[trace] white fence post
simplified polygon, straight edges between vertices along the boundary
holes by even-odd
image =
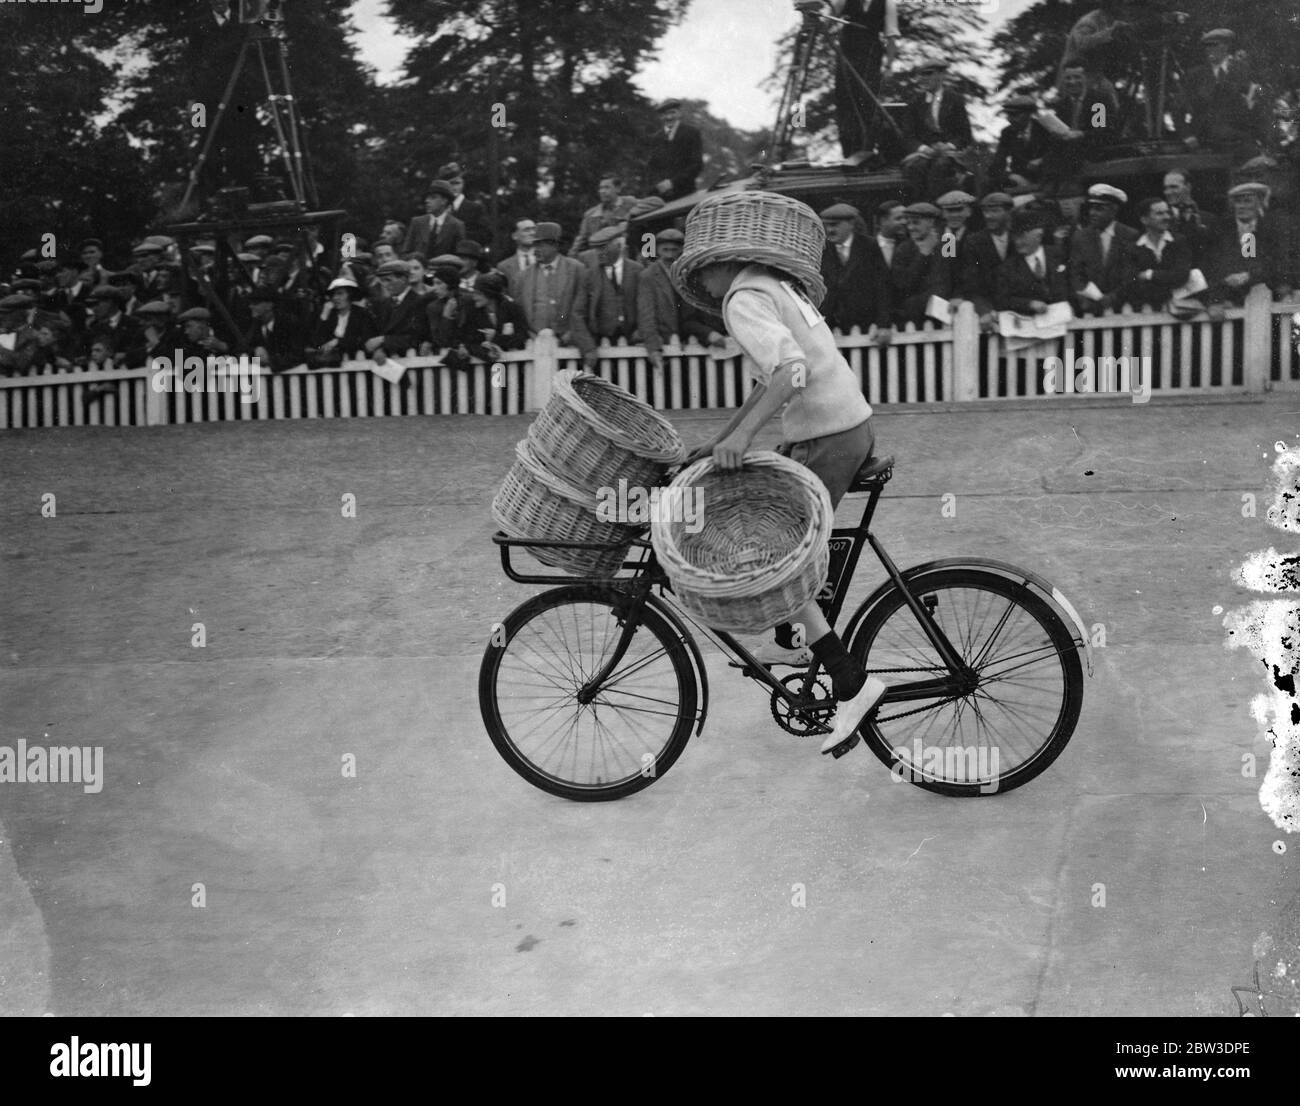
[[[964,300],[959,306],[952,322],[953,364],[953,399],[962,402],[973,401],[978,398],[978,372],[980,331],[978,319],[972,301]]]
[[[526,372],[525,385],[525,410],[538,411],[545,407],[551,398],[553,378],[558,366],[558,341],[554,331],[545,328],[532,341],[532,360]]]
[[[1249,292],[1244,303],[1243,324],[1243,384],[1247,392],[1262,393],[1270,389],[1271,345],[1272,315],[1270,310],[1272,299],[1271,290],[1265,284],[1257,284]]]

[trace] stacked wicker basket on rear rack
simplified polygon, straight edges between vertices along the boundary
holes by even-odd
[[[629,487],[652,488],[664,484],[668,468],[684,458],[682,442],[671,424],[652,408],[617,385],[590,374],[567,371],[555,376],[552,399],[530,426],[528,437],[516,445],[516,459],[492,504],[492,515],[509,537],[612,544],[609,550],[531,546],[530,552],[542,563],[582,576],[613,577],[622,564],[632,540],[643,528],[600,517],[597,511],[602,490],[615,488],[621,478]]]

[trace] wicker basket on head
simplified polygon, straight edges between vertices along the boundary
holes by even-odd
[[[715,195],[701,202],[686,219],[684,250],[672,267],[672,277],[681,295],[695,306],[716,313],[720,306],[697,280],[700,269],[715,262],[735,261],[770,265],[795,279],[815,305],[820,305],[827,292],[820,270],[826,235],[820,218],[805,204],[782,194],[760,191],[743,191]]]
[[[526,439],[517,443],[515,460],[492,503],[492,516],[510,537],[620,544],[612,551],[531,547],[529,552],[541,563],[583,576],[613,577],[620,568],[638,528],[602,520],[596,515],[597,501],[594,495],[559,478],[540,462]]]
[[[712,628],[756,634],[789,619],[820,590],[828,575],[829,539],[835,517],[828,492],[821,480],[806,467],[774,452],[748,452],[739,471],[718,470],[709,457],[684,469],[669,486],[685,497],[702,490],[702,525],[692,534],[684,521],[669,516],[686,512],[659,511],[651,519],[652,544],[681,604]]]
[[[553,473],[595,495],[603,488],[615,487],[621,477],[629,487],[651,488],[662,484],[668,467],[681,461],[686,450],[671,423],[648,405],[619,386],[594,375],[568,370],[555,376],[552,399],[537,416],[527,432],[535,454]]]

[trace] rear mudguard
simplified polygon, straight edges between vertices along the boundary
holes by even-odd
[[[1089,636],[1082,620],[1074,607],[1059,590],[1041,576],[1023,568],[1000,561],[980,559],[949,558],[928,562],[903,570],[902,575],[908,581],[921,574],[936,570],[957,569],[976,569],[991,572],[1023,584],[1039,595],[1066,623],[1074,628],[1074,645],[1083,652],[1087,674],[1093,676],[1093,659]],[[860,625],[867,615],[895,586],[893,580],[886,580],[857,609],[840,637],[852,651],[853,641]]]

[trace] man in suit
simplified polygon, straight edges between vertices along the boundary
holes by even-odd
[[[519,286],[523,273],[535,263],[534,243],[537,224],[531,219],[526,217],[516,221],[512,239],[515,244],[514,252],[496,264],[496,269],[505,275],[509,283],[509,294],[512,299],[518,300]]]
[[[989,181],[1009,192],[1021,194],[1032,191],[1042,175],[1043,161],[1052,146],[1052,137],[1035,116],[1037,105],[1032,96],[1016,95],[1009,98],[1003,107],[1008,123],[1001,132],[993,160],[988,170]]]
[[[418,350],[431,340],[425,309],[425,296],[414,290],[409,282],[410,268],[408,263],[400,260],[387,262],[379,267],[377,274],[387,296],[374,305],[374,315],[378,333],[365,342],[364,350],[371,354],[382,348],[386,354],[402,357],[411,349]]]
[[[897,246],[908,238],[908,227],[906,217],[906,206],[899,200],[887,200],[878,205],[875,215],[876,229],[875,242],[880,252],[887,273],[891,272]]]
[[[1168,204],[1162,197],[1148,197],[1140,203],[1138,210],[1144,232],[1136,241],[1132,249],[1132,267],[1135,274],[1123,298],[1137,308],[1146,307],[1160,311],[1169,301],[1172,291],[1186,284],[1192,267],[1192,248],[1187,239],[1175,236],[1171,231],[1172,213]]]
[[[456,193],[448,182],[436,179],[430,185],[425,199],[426,213],[411,220],[402,253],[420,253],[429,258],[442,254],[453,253],[457,243],[467,238],[463,222],[450,211]]]
[[[1258,152],[1262,125],[1261,113],[1265,98],[1244,70],[1244,65],[1231,54],[1236,35],[1231,30],[1221,28],[1207,32],[1201,40],[1205,50],[1206,64],[1189,69],[1183,78],[1180,115],[1185,115],[1180,130],[1184,132],[1184,144],[1191,150],[1207,147],[1229,153],[1241,161]]]
[[[1049,305],[1067,300],[1069,289],[1065,264],[1057,247],[1043,245],[1043,221],[1037,213],[1021,209],[1012,213],[1010,223],[1013,251],[999,268],[996,275],[994,305],[998,311],[1010,311],[1023,315],[1045,314]]]
[[[125,362],[126,350],[137,343],[140,333],[140,322],[125,313],[124,307],[131,297],[125,288],[104,283],[91,291],[90,298],[92,316],[88,328],[88,340],[92,342],[99,337],[109,337],[116,352],[115,360],[120,363]]]
[[[922,89],[910,99],[903,114],[905,142],[908,153],[902,164],[903,172],[915,195],[933,195],[948,189],[969,166],[964,152],[972,143],[972,133],[965,101],[958,93],[945,87],[946,62],[935,60],[918,67]]]
[[[1087,225],[1074,229],[1069,246],[1069,280],[1072,305],[1077,315],[1098,314],[1118,307],[1134,274],[1132,267],[1132,248],[1138,236],[1137,231],[1116,221],[1119,206],[1127,201],[1127,195],[1121,190],[1106,184],[1096,184],[1087,191]]]
[[[560,344],[577,346],[581,352],[584,366],[593,367],[597,361],[596,346],[587,324],[587,313],[590,293],[588,272],[580,261],[559,255],[561,228],[557,223],[543,222],[536,225],[534,246],[536,263],[525,272],[520,280],[518,300],[529,323],[530,334],[535,336],[546,328],[554,332]]]
[[[819,214],[826,228],[827,240],[821,263],[821,274],[828,290],[820,309],[830,327],[847,334],[855,325],[864,335],[875,331],[878,341],[886,342],[891,322],[891,305],[888,271],[876,242],[857,232],[862,223],[860,213],[850,205],[839,203],[826,208]]]
[[[698,177],[703,167],[702,136],[699,129],[681,121],[681,102],[676,99],[668,99],[658,109],[661,131],[650,144],[647,171],[653,190],[667,202],[695,191]]]
[[[282,310],[279,305],[280,297],[274,290],[256,287],[249,296],[249,308],[253,320],[243,339],[244,348],[252,352],[268,370],[274,373],[281,372],[303,362],[305,343],[301,335],[297,318],[291,313]]]
[[[994,191],[979,201],[985,224],[983,229],[971,233],[967,238],[965,259],[959,291],[962,297],[971,301],[979,318],[982,330],[989,333],[994,327],[996,322],[994,306],[997,272],[1014,250],[1011,240],[1010,227],[1014,201],[1009,194]]]
[[[669,227],[656,235],[656,260],[643,271],[639,282],[637,302],[638,329],[649,360],[654,368],[663,370],[663,345],[676,336],[682,341],[694,336],[702,345],[725,346],[725,336],[715,329],[708,316],[687,304],[680,295],[671,277],[672,264],[681,256],[684,244],[683,232]]]
[[[1191,252],[1191,263],[1193,267],[1201,267],[1205,252],[1212,236],[1212,219],[1203,215],[1193,195],[1189,172],[1184,169],[1174,169],[1167,172],[1163,179],[1163,194],[1171,212],[1170,232],[1176,237],[1187,241]]]
[[[463,170],[456,161],[440,167],[437,178],[448,182],[454,194],[449,211],[453,216],[461,221],[465,229],[465,238],[483,243],[492,243],[493,231],[488,225],[487,213],[484,205],[480,202],[468,198],[465,192],[465,180]]]
[[[608,338],[614,344],[620,337],[632,341],[637,331],[637,297],[643,268],[639,263],[624,256],[625,224],[602,228],[591,237],[591,244],[597,255],[588,269],[591,291],[588,312],[588,325],[594,339]]]
[[[905,209],[909,238],[900,244],[895,252],[891,275],[893,320],[896,327],[911,323],[921,326],[926,317],[926,310],[930,297],[937,296],[946,299],[952,295],[952,269],[949,260],[943,256],[939,228],[943,215],[938,207],[927,202],[917,202]]]
[[[969,224],[977,201],[974,196],[961,190],[952,190],[938,197],[934,202],[942,210],[944,225],[940,232],[942,254],[950,261],[954,294],[959,296],[963,281],[964,268],[967,262],[967,247],[970,231]]]
[[[636,202],[636,197],[621,195],[622,180],[613,174],[605,174],[598,182],[598,203],[585,212],[569,252],[569,256],[578,257],[593,244],[592,237],[601,229],[626,223]]]
[[[1284,295],[1291,292],[1283,274],[1280,235],[1263,213],[1263,199],[1269,189],[1260,182],[1242,182],[1227,192],[1232,214],[1217,223],[1206,254],[1205,275],[1209,287],[1203,295],[1206,302],[1218,311],[1228,304],[1241,305],[1252,287],[1261,283]]]

